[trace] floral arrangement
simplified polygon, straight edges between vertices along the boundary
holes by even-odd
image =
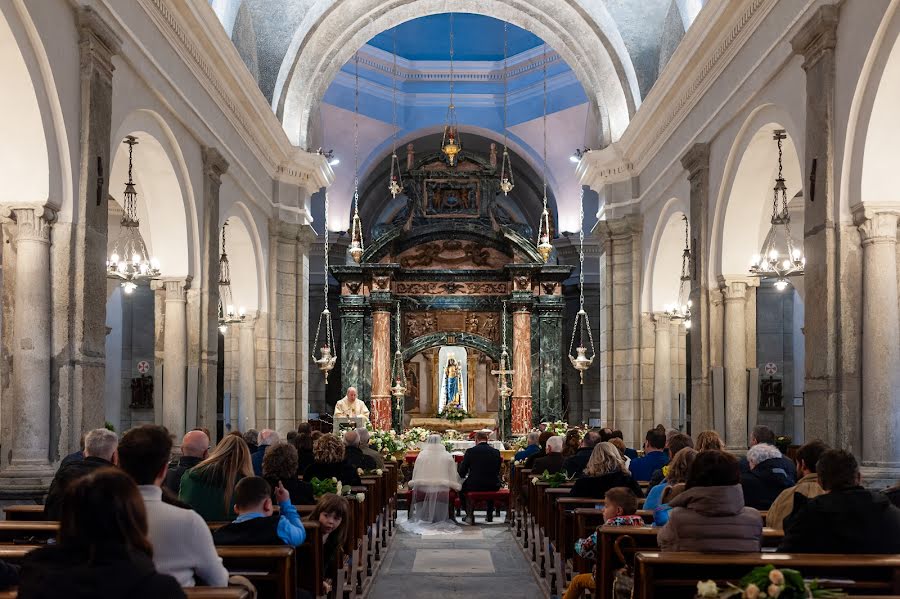
[[[779,450],[782,454],[786,454],[793,441],[792,437],[783,435],[775,438],[775,445]]]
[[[407,447],[406,443],[398,436],[394,430],[385,431],[377,430],[370,431],[370,438],[369,445],[377,451],[386,456],[391,456],[396,453],[405,451]]]
[[[697,596],[702,598],[781,599],[831,598],[846,597],[847,594],[838,589],[826,589],[820,588],[817,581],[807,582],[797,570],[784,568],[778,569],[771,564],[755,568],[735,585],[730,584],[726,589],[720,589],[714,581],[710,580],[697,582]]]
[[[381,469],[364,470],[363,468],[358,468],[357,473],[360,477],[365,476],[380,476],[383,474],[383,470]]]
[[[446,406],[445,409],[438,414],[438,418],[444,419],[453,422],[457,422],[471,417],[471,415],[463,408],[451,406]]]
[[[559,488],[564,482],[571,481],[574,477],[574,473],[572,476],[568,476],[566,472],[558,472],[551,475],[547,470],[544,473],[538,476],[533,476],[530,482],[534,485],[540,482],[549,483],[549,488]]]
[[[420,427],[414,427],[404,432],[400,437],[405,445],[405,448],[410,449],[418,448],[418,444],[425,442],[430,434],[432,434],[430,430]]]
[[[509,449],[517,451],[524,449],[527,445],[527,436],[521,436],[519,437],[515,437],[509,440],[508,443]]]
[[[563,421],[554,421],[545,423],[546,427],[546,431],[551,433],[557,436],[565,436],[568,430],[572,428],[567,422]]]
[[[448,429],[442,436],[445,441],[455,441],[464,440],[467,438],[463,434],[458,431],[452,429]]]
[[[360,503],[364,502],[365,498],[365,493],[353,493],[351,487],[343,485],[336,477],[322,480],[315,477],[309,482],[313,488],[314,498],[319,499],[323,494],[331,493],[343,496],[349,499],[354,499]]]

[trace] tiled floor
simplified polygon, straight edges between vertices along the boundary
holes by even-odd
[[[368,599],[432,599],[444,596],[499,599],[541,599],[545,598],[533,576],[532,569],[515,543],[507,525],[501,521],[486,525],[480,517],[474,527],[461,525],[462,531],[458,534],[419,536],[398,530],[389,550],[368,594]]]

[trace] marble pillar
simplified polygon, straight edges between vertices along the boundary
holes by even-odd
[[[179,443],[186,430],[186,399],[187,381],[186,372],[188,359],[187,336],[187,309],[186,292],[190,285],[190,279],[172,279],[164,281],[165,296],[164,339],[163,353],[164,357],[162,423]]]
[[[654,313],[653,317],[655,326],[654,370],[653,419],[654,423],[661,423],[670,428],[674,421],[672,411],[672,399],[673,395],[672,372],[671,339],[671,317],[664,313]]]
[[[874,468],[900,468],[900,343],[900,311],[898,305],[897,256],[897,228],[900,209],[887,211],[871,212],[858,216],[863,252],[862,362],[863,366],[862,389],[862,465]]]
[[[729,449],[746,449],[748,445],[748,432],[747,428],[748,414],[747,331],[747,294],[750,281],[741,279],[724,279],[721,283],[721,289],[724,301],[724,368],[725,394],[725,442]]]
[[[54,474],[50,463],[51,403],[51,310],[50,260],[51,228],[56,216],[54,211],[44,207],[8,207],[3,210],[4,220],[14,226],[13,240],[15,256],[11,358],[12,363],[11,390],[14,405],[11,446],[8,450],[9,466],[4,469],[0,478],[12,485],[24,484],[24,480],[47,481]]]
[[[390,364],[391,356],[390,347],[391,313],[387,306],[378,306],[373,310],[372,359],[372,391],[370,411],[370,417],[374,428],[381,430],[389,430],[391,426]]]
[[[532,375],[531,352],[531,314],[525,307],[514,310],[512,319],[513,325],[513,364],[512,429],[513,434],[520,435],[529,431],[532,425]]]
[[[255,339],[255,328],[256,318],[249,318],[237,325],[238,331],[238,399],[236,425],[238,431],[245,431],[251,428],[256,428],[256,400],[255,396],[256,380]]]
[[[691,431],[695,433],[713,428],[713,413],[710,370],[711,364],[711,335],[708,257],[709,199],[709,143],[697,143],[692,146],[682,158],[682,165],[687,171],[690,184],[690,226],[692,257],[690,273],[690,298],[692,302],[692,325],[689,337],[689,351],[691,367],[691,379],[688,383],[691,397]]]
[[[538,413],[532,416],[538,422],[544,422],[563,420],[562,399],[563,353],[568,348],[563,345],[563,315],[564,301],[562,295],[542,295],[537,297],[535,311],[539,327],[539,350],[538,354],[539,368],[538,386],[536,390],[539,396]]]
[[[364,373],[364,343],[366,338],[364,325],[366,308],[364,295],[342,295],[339,301],[341,325],[341,350],[340,354],[342,397],[346,392],[347,388],[352,386],[357,388],[361,397],[366,397],[362,392]]]

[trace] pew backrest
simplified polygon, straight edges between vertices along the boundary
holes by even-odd
[[[281,546],[217,546],[216,549],[229,573],[242,575],[246,577],[258,587],[272,589],[266,593],[259,594],[279,599],[292,599],[296,593],[296,564],[294,547]]]

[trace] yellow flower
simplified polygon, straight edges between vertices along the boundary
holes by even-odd
[[[758,599],[760,593],[760,589],[756,585],[751,583],[747,587],[744,592],[744,599]]]
[[[663,477],[667,477],[669,470],[669,465],[665,465],[664,467],[663,465],[662,471]]]
[[[784,574],[778,569],[774,569],[769,572],[768,578],[770,582],[776,585],[782,586],[785,582]]]

